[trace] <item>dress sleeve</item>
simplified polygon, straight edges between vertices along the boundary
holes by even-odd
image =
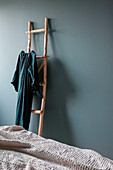
[[[30,67],[28,69],[29,73],[30,71],[31,79],[31,84],[33,92],[33,94],[40,96],[38,97],[42,97],[42,96],[39,91],[39,85],[38,72],[37,68],[36,55],[34,51],[32,53],[32,61]]]
[[[11,83],[14,87],[16,92],[17,91],[18,93],[18,88],[19,74],[19,68],[20,58],[20,54],[19,54],[17,63],[15,72],[14,73],[13,78],[11,82]]]

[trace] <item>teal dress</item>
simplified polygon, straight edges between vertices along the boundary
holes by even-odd
[[[33,95],[34,94],[39,95],[37,96],[42,97],[40,93],[39,92],[38,72],[37,68],[36,57],[36,53],[32,50],[31,52],[27,53],[26,53],[23,51],[21,51],[18,57],[18,59],[16,69],[14,74],[13,79],[11,83],[12,83],[15,89],[18,93],[17,101],[16,114],[16,125],[18,125],[23,126],[27,131],[29,127],[29,124],[30,120],[32,103]]]

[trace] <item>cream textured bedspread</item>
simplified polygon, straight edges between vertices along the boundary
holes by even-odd
[[[86,149],[82,149],[64,144],[50,139],[46,139],[26,130],[19,126],[1,126],[0,129],[0,170],[51,170],[68,170],[66,169],[81,170],[86,169],[91,170],[95,169],[97,170],[101,169],[105,170],[110,169],[108,170],[113,170],[113,161],[103,157],[95,151]]]

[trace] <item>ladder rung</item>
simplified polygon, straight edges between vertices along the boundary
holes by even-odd
[[[44,111],[40,110],[31,110],[31,112],[36,114],[40,114]]]
[[[45,56],[36,56],[36,59],[41,59],[45,58]],[[47,56],[47,60],[49,57],[50,56]]]
[[[37,29],[39,30],[35,30],[27,31],[26,34],[32,33],[45,32],[45,29]]]
[[[39,82],[39,86],[44,86],[45,84],[45,82]]]

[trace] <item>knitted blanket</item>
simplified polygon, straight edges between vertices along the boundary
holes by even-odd
[[[50,139],[46,139],[35,134],[31,132],[27,131],[23,128],[19,126],[1,126],[0,129],[0,170],[16,170],[20,169],[29,170],[50,170],[48,169],[57,170],[66,170],[70,169],[75,170],[81,170],[85,169],[92,170],[97,169],[97,170],[101,169],[106,170],[113,170],[113,161],[106,158],[102,156],[96,152],[92,150],[84,149],[82,149],[64,144]]]

